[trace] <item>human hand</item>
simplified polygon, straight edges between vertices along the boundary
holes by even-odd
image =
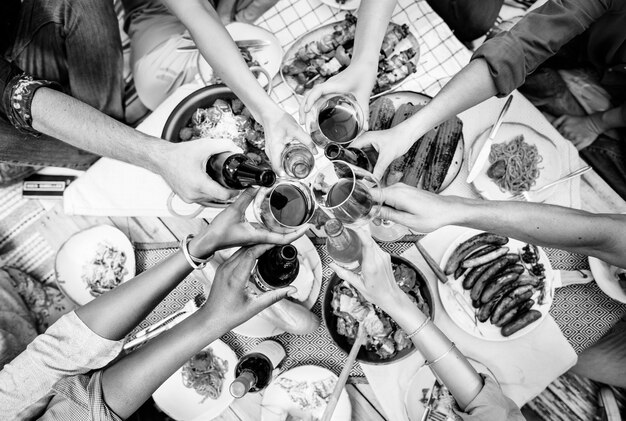
[[[228,140],[203,138],[186,142],[176,143],[163,142],[161,156],[158,160],[156,172],[160,175],[178,196],[187,203],[195,202],[208,207],[213,200],[226,201],[237,195],[238,191],[226,189],[208,176],[205,169],[207,161],[210,156],[229,151],[240,152],[236,145]]]
[[[261,119],[261,124],[263,125],[265,133],[265,149],[266,153],[270,159],[272,166],[275,172],[280,175],[285,175],[281,160],[282,153],[286,145],[294,139],[300,142],[309,148],[314,155],[317,155],[317,150],[310,137],[290,114],[279,108],[265,114]]]
[[[379,153],[377,161],[372,174],[379,180],[383,181],[384,174],[391,163],[397,158],[407,153],[413,144],[412,139],[404,136],[397,128],[401,126],[399,126],[386,130],[365,132],[354,140],[350,146],[362,149],[368,146],[372,147]]]
[[[566,138],[570,140],[578,150],[581,150],[592,144],[604,130],[601,123],[601,116],[598,114],[587,116],[576,116],[564,115],[556,119],[553,124],[556,129]]]
[[[251,272],[257,259],[273,245],[263,245],[244,247],[239,250],[218,268],[206,303],[202,308],[213,322],[220,326],[224,326],[229,330],[239,325],[273,304],[296,292],[295,287],[291,286],[259,294],[253,294],[247,288]]]
[[[315,102],[324,95],[336,93],[343,94],[352,94],[361,108],[366,121],[364,130],[367,130],[368,125],[367,121],[369,116],[369,101],[376,77],[376,73],[371,77],[372,72],[362,66],[354,65],[350,65],[345,70],[330,78],[325,82],[315,86],[305,94],[300,106],[299,113],[300,124],[305,124],[306,118],[306,114],[310,112]]]
[[[304,234],[309,227],[306,225],[293,232],[286,234],[274,233],[259,225],[253,225],[245,219],[246,208],[254,199],[257,189],[253,188],[248,188],[227,208],[217,215],[208,227],[190,242],[189,250],[192,255],[202,258],[220,250],[233,247],[250,246],[257,244],[289,244]]]
[[[463,199],[455,196],[444,196],[433,193],[401,183],[398,183],[382,189],[383,206],[381,209],[380,218],[392,221],[403,225],[422,233],[428,233],[446,225],[450,225],[460,221],[460,217],[463,213]]]
[[[330,268],[337,273],[338,276],[346,281],[360,292],[367,301],[377,305],[386,312],[391,314],[394,308],[405,295],[396,283],[392,268],[390,255],[380,249],[380,248],[366,231],[362,230],[355,230],[362,243],[362,262],[360,275],[341,267],[334,263],[329,264]]]

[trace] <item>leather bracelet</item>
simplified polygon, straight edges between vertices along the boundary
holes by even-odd
[[[190,253],[188,248],[190,240],[195,236],[190,234],[181,240],[180,244],[180,248],[182,251],[185,258],[189,264],[194,270],[203,269],[209,261],[214,255],[211,255],[205,259],[201,259],[194,256]]]
[[[456,347],[454,343],[452,343],[449,349],[440,356],[438,357],[434,360],[425,364],[426,366],[430,366],[438,362],[444,358],[449,354],[453,351],[452,350],[456,348]]]
[[[426,319],[418,328],[411,333],[407,335],[407,338],[410,339],[416,335],[422,330],[423,330],[428,323],[432,320],[430,316],[426,318]]]

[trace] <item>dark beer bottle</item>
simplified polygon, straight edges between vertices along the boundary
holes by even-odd
[[[361,149],[349,147],[345,148],[341,145],[330,143],[325,148],[325,156],[330,160],[340,160],[359,167],[371,172],[374,166],[370,161],[367,154]]]
[[[260,343],[247,354],[240,359],[235,368],[235,379],[231,384],[229,388],[231,394],[236,398],[240,398],[251,392],[257,392],[267,387],[272,379],[272,374],[277,365],[285,358],[286,354],[285,350],[280,343],[272,340],[267,340]]]
[[[254,164],[252,160],[243,154],[239,153],[224,152],[210,157],[206,166],[206,172],[211,178],[226,188],[241,190],[254,185],[266,187],[272,186],[276,180],[276,174],[269,168]]]
[[[285,245],[278,245],[270,249],[259,257],[253,274],[253,278],[256,285],[261,291],[268,291],[285,287],[291,284],[296,278],[299,272],[299,267],[298,252],[295,246],[289,244]]]

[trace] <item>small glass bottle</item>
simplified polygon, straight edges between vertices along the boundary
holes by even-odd
[[[235,368],[235,379],[231,384],[229,388],[231,395],[238,399],[249,393],[253,393],[262,390],[268,386],[272,379],[272,374],[275,368],[283,361],[286,356],[286,352],[283,346],[279,342],[272,340],[267,340],[260,343],[239,360]]]
[[[270,249],[264,253],[258,258],[253,274],[253,279],[256,286],[262,291],[268,291],[285,287],[291,284],[296,278],[299,272],[299,268],[298,251],[296,247],[290,244],[285,245],[278,245]]]
[[[282,165],[287,174],[291,177],[299,179],[304,179],[310,174],[315,164],[315,159],[310,149],[300,142],[294,140],[285,146],[281,159]]]
[[[213,180],[225,187],[233,189],[242,190],[253,185],[268,187],[272,186],[276,181],[276,175],[271,169],[256,165],[252,160],[245,155],[240,153],[225,152],[211,156],[206,165],[206,172]]]
[[[373,172],[373,166],[365,152],[361,149],[349,147],[344,147],[338,144],[331,143],[326,146],[324,152],[326,157],[331,161],[338,160],[346,162],[364,169],[370,172]]]
[[[330,256],[338,265],[354,272],[360,271],[362,260],[362,244],[360,239],[356,233],[351,229],[343,226],[342,222],[337,219],[329,219],[324,226],[325,231],[327,235],[326,243],[327,251]]]

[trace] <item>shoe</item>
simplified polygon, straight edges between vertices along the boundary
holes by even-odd
[[[29,176],[35,173],[39,169],[34,167],[18,165],[0,162],[0,187],[8,186],[22,181]]]

